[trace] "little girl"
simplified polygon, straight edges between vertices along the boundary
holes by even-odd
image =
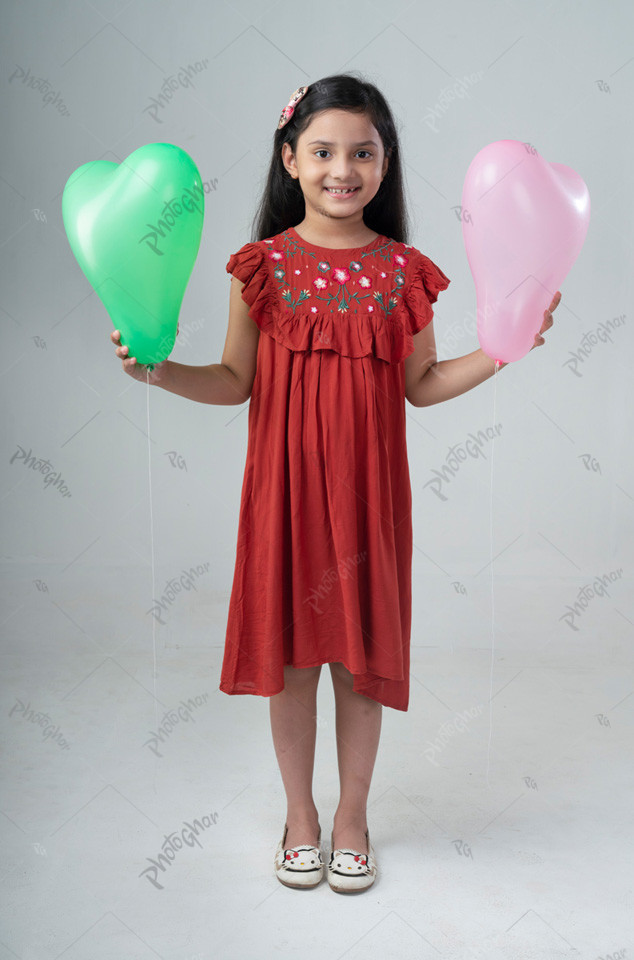
[[[313,887],[322,879],[321,834],[312,788],[316,727],[316,692],[322,664],[329,664],[335,693],[340,799],[334,818],[327,875],[331,887],[339,892],[367,889],[376,878],[376,860],[367,825],[367,800],[379,742],[383,705],[406,712],[409,701],[412,536],[410,479],[406,449],[405,400],[418,408],[453,398],[480,384],[495,372],[495,363],[480,349],[457,359],[436,361],[432,304],[451,281],[433,261],[409,243],[400,146],[391,109],[376,87],[349,74],[329,76],[295,91],[277,126],[267,181],[253,232],[256,238],[231,255],[225,270],[232,275],[228,329],[221,363],[194,367],[166,360],[149,372],[116,346],[126,374],[202,403],[241,404],[250,398],[248,447],[242,491],[236,559],[219,689],[225,693],[269,696],[272,736],[287,798],[286,823],[275,857],[275,873],[286,886]],[[556,293],[534,344],[540,345],[560,296]]]

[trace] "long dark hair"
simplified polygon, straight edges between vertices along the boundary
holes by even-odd
[[[290,120],[274,133],[272,154],[266,184],[253,221],[251,242],[269,238],[300,222],[305,217],[305,203],[299,180],[290,176],[283,163],[281,153],[283,143],[288,142],[295,155],[298,138],[318,111],[334,108],[344,109],[366,114],[380,135],[385,153],[389,157],[388,169],[377,193],[364,209],[363,219],[366,226],[380,234],[404,243],[409,243],[409,225],[405,205],[403,179],[399,140],[393,115],[385,98],[376,86],[356,76],[357,70],[349,73],[328,76],[310,84],[305,95],[297,104]]]

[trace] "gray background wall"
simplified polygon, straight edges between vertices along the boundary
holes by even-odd
[[[574,167],[589,186],[593,213],[585,246],[561,288],[563,297],[545,344],[462,397],[424,410],[406,406],[414,512],[412,699],[408,714],[384,711],[383,745],[376,773],[376,823],[439,823],[444,842],[481,830],[527,791],[522,776],[537,777],[551,811],[557,803],[545,782],[572,751],[579,765],[575,802],[588,809],[585,775],[594,754],[597,820],[582,832],[607,853],[598,822],[624,786],[626,726],[632,722],[633,559],[632,386],[632,15],[628,3],[365,3],[35,2],[3,3],[0,184],[3,585],[4,820],[11,927],[0,957],[95,956],[118,936],[128,957],[142,940],[161,956],[212,956],[189,879],[211,866],[209,849],[257,848],[269,889],[279,896],[267,869],[271,835],[276,841],[285,802],[269,734],[267,700],[218,692],[246,446],[248,406],[213,408],[151,388],[125,377],[109,339],[112,323],[72,256],[61,218],[61,190],[74,169],[92,159],[122,160],[142,144],[166,140],[189,151],[209,187],[200,252],[184,299],[173,359],[193,365],[220,361],[227,326],[230,254],[247,241],[280,112],[295,87],[336,71],[358,68],[384,91],[399,121],[414,231],[411,240],[453,280],[436,305],[435,328],[439,360],[476,350],[475,297],[458,212],[466,168],[479,149],[498,138],[528,141],[547,159]],[[220,814],[205,857],[183,852],[180,880],[168,879],[179,910],[159,911],[138,875],[166,832],[210,810]],[[621,872],[593,875],[604,916],[583,935],[596,952],[624,947]],[[326,673],[319,690],[322,777],[317,788],[332,802],[337,792],[332,694]],[[468,455],[439,498],[431,481],[452,448],[496,422],[501,432],[478,459]],[[232,956],[259,942],[259,920],[231,931],[223,892],[214,892],[215,947]],[[421,756],[450,716],[475,706],[479,716],[442,747],[443,784],[431,784],[439,769]],[[169,710],[194,699],[194,718],[175,727],[158,757],[145,742]],[[474,901],[456,940],[442,940],[447,957],[461,939],[476,957],[485,940]],[[150,611],[166,584],[196,567],[195,589],[178,593],[159,623]],[[178,88],[168,106],[151,109],[166,79],[197,63],[194,88]],[[564,916],[588,923],[580,896],[547,922],[578,948]],[[22,451],[51,462],[72,496],[64,496],[26,463]],[[477,778],[483,795],[465,818],[451,815],[448,797],[467,796]],[[522,896],[486,938],[538,904]],[[521,925],[522,934],[555,957],[549,934]],[[542,893],[560,888],[542,855]],[[260,887],[246,896],[251,909],[266,897]],[[274,940],[281,920],[273,910],[267,921]],[[36,923],[25,889],[40,902]],[[106,915],[100,937],[89,931]],[[369,915],[355,942],[374,925]],[[197,931],[186,949],[184,928]],[[408,936],[401,925],[388,941]]]

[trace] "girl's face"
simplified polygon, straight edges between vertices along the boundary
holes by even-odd
[[[317,114],[298,139],[295,156],[288,142],[282,145],[282,157],[285,167],[292,176],[299,179],[306,203],[306,219],[312,221],[315,227],[332,227],[323,219],[337,219],[353,233],[355,225],[363,223],[363,210],[377,192],[389,165],[379,134],[366,115],[341,109],[328,109]],[[355,188],[354,192],[346,195],[332,195],[328,188]]]

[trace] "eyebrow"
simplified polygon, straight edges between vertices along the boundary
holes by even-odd
[[[337,145],[329,141],[321,140],[315,140],[308,143],[308,146],[316,144],[322,144],[326,146],[333,146]],[[357,147],[367,145],[373,145],[378,148],[378,144],[372,140],[366,140],[352,145]]]

